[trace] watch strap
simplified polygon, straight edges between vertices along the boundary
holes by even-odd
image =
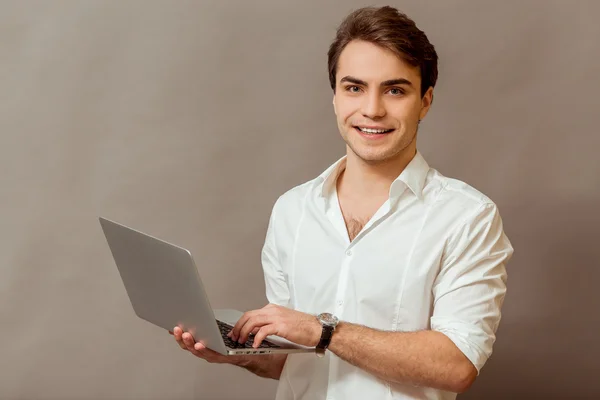
[[[329,345],[333,334],[334,328],[333,326],[322,325],[322,334],[319,342],[317,346],[316,345],[317,355],[318,355],[322,356]]]

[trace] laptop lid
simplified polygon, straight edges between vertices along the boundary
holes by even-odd
[[[176,326],[180,326],[183,330],[191,333],[196,340],[204,342],[207,347],[222,353],[227,351],[216,322],[215,317],[191,254],[188,250],[107,219],[100,216],[99,220],[132,306],[137,316],[153,324],[171,331]]]

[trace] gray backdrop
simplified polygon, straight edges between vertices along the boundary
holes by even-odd
[[[0,399],[263,399],[273,397],[275,384],[229,366],[209,365],[179,349],[168,334],[134,316],[98,223],[98,214],[113,218],[191,249],[215,306],[251,309],[266,303],[259,256],[271,207],[280,193],[315,176],[345,152],[336,128],[326,70],[326,52],[338,23],[351,9],[368,4],[358,1],[146,1],[122,0],[37,1],[0,0]],[[509,266],[509,288],[494,354],[465,399],[600,398],[598,332],[600,321],[598,310],[600,187],[597,126],[600,59],[598,48],[600,1],[415,1],[390,1],[413,17],[437,48],[440,58],[440,77],[433,106],[420,131],[419,148],[433,168],[472,184],[499,204],[508,236],[517,250]]]

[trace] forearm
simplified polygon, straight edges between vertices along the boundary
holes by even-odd
[[[247,356],[238,356],[231,364],[244,368],[260,377],[278,380],[280,377],[282,370],[287,358],[287,354],[273,354],[269,355]]]
[[[381,331],[353,324],[341,322],[337,327],[330,343],[329,350],[344,360],[386,381],[430,387],[455,392],[462,392],[468,388],[473,381],[477,373],[476,369],[448,337],[439,332],[433,331],[403,332],[391,332]]]

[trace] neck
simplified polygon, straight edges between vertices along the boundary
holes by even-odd
[[[391,159],[379,162],[368,162],[361,159],[348,147],[347,150],[346,167],[338,179],[338,188],[357,197],[388,197],[392,182],[400,175],[416,154],[416,146],[410,145],[395,157]]]

